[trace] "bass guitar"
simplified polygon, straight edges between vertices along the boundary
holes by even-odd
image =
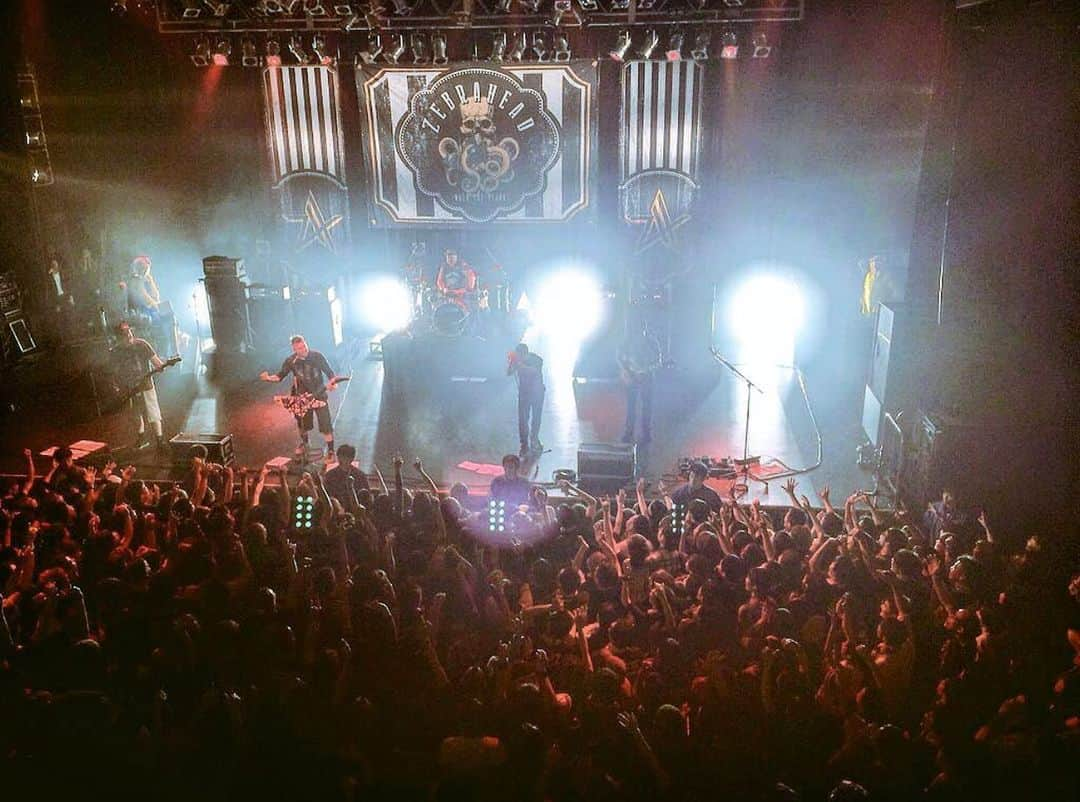
[[[134,382],[125,389],[118,389],[115,404],[117,406],[121,405],[136,395],[140,390],[144,382],[156,374],[162,372],[166,369],[183,361],[181,355],[175,355],[163,361],[160,367],[153,368],[147,371]]]

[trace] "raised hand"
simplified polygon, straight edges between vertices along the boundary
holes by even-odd
[[[830,489],[828,485],[821,488],[818,492],[818,496],[826,506],[830,506]]]
[[[787,479],[782,486],[784,490],[790,497],[795,498],[795,493],[797,486],[797,482],[794,477]]]
[[[637,493],[643,494],[646,487],[646,483],[644,478],[639,478],[636,483],[635,489]]]
[[[626,505],[626,501],[627,495],[625,489],[621,488],[617,491],[617,497],[619,508],[624,508]]]
[[[122,469],[121,473],[121,477],[124,482],[130,482],[134,477],[136,473],[136,469],[134,465],[129,465]]]

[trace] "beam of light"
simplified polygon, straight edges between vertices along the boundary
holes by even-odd
[[[802,327],[805,311],[804,294],[794,282],[777,274],[767,273],[754,273],[735,289],[730,298],[728,306],[729,327],[737,345],[739,360],[750,365],[761,366],[792,363],[795,341]]]
[[[398,279],[388,276],[374,276],[362,281],[357,287],[354,294],[354,307],[360,324],[382,333],[393,331],[406,327],[411,321],[413,300],[407,287]]]

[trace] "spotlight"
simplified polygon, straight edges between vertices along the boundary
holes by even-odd
[[[579,0],[580,7],[583,11],[590,12],[594,12],[598,10],[599,6],[597,0]]]
[[[381,28],[388,21],[386,17],[386,9],[376,4],[372,4],[364,13],[365,24],[369,30],[375,30]]]
[[[519,62],[523,60],[524,54],[527,47],[526,39],[526,35],[524,31],[517,31],[513,34],[512,45],[508,57],[510,61]]]
[[[260,62],[255,43],[253,39],[246,37],[241,40],[241,62],[243,67],[258,67]]]
[[[324,66],[330,66],[337,62],[337,56],[328,47],[325,38],[321,35],[317,34],[312,37],[312,49],[318,63]]]
[[[619,35],[614,48],[608,53],[611,59],[618,62],[623,62],[632,44],[631,35],[628,30],[624,30]]]
[[[696,34],[691,54],[692,59],[697,62],[703,62],[707,61],[709,57],[710,33],[703,31]]]
[[[521,4],[524,10],[532,14],[538,13],[541,2],[541,0],[521,0]]]
[[[768,43],[765,33],[759,32],[752,37],[753,50],[752,58],[767,58],[770,56],[772,47]]]
[[[383,52],[383,58],[388,63],[396,65],[401,57],[404,53],[406,48],[403,34],[397,34],[389,50]]]
[[[217,66],[226,66],[230,63],[229,60],[232,50],[232,44],[226,39],[219,39],[215,46],[212,58],[213,64]]]
[[[194,65],[198,67],[206,67],[211,63],[212,57],[209,40],[204,37],[197,40],[191,58]]]
[[[738,8],[744,6],[744,0],[723,0],[725,6],[732,8]]]
[[[311,56],[305,50],[302,39],[299,35],[294,35],[289,39],[288,48],[295,58],[298,64],[303,65],[308,65],[311,61]]]
[[[280,47],[280,43],[274,39],[268,39],[266,46],[265,64],[269,67],[280,67],[282,63]]]
[[[201,0],[182,0],[181,4],[182,8],[181,16],[185,19],[191,19],[198,18],[202,13],[202,4]],[[114,3],[114,10],[117,5],[122,5],[119,3]],[[126,6],[126,1],[122,4]]]
[[[36,186],[44,186],[54,184],[54,178],[51,166],[48,161],[47,154],[40,156],[35,156],[31,158],[30,180]]]
[[[569,62],[571,57],[571,52],[568,38],[564,32],[557,32],[553,38],[554,61],[559,62]]]
[[[640,10],[651,10],[655,4],[655,0],[638,0],[637,8]]]
[[[533,319],[540,330],[550,338],[582,341],[592,334],[600,324],[603,313],[603,295],[600,286],[593,275],[577,269],[563,269],[547,278],[539,287],[533,308]]]
[[[414,64],[423,64],[427,63],[428,59],[426,41],[423,34],[417,32],[410,35],[410,48],[412,55]]]
[[[792,281],[777,275],[765,273],[752,276],[735,288],[728,305],[730,331],[737,341],[742,361],[761,364],[788,364],[793,355],[796,336],[801,328],[804,314],[804,300],[800,290]]]
[[[737,36],[734,31],[725,31],[721,37],[721,46],[720,55],[721,59],[732,60],[738,57],[739,46]]]
[[[437,66],[442,66],[448,64],[447,49],[447,41],[445,35],[441,33],[434,33],[432,36],[432,63]]]
[[[492,47],[490,60],[494,62],[500,62],[504,61],[507,44],[507,34],[503,31],[497,31],[492,38]]]
[[[542,31],[534,31],[532,39],[532,50],[534,51],[537,61],[542,62],[546,62],[550,60],[551,56],[544,39],[544,35]]]
[[[659,41],[658,32],[654,29],[648,29],[645,33],[643,42],[637,52],[641,59],[646,60],[650,59]]]
[[[304,0],[304,12],[310,16],[326,16],[327,13],[325,8],[320,0]]]
[[[629,0],[611,0],[611,8],[614,10],[625,10],[629,8]]]
[[[411,14],[416,6],[408,0],[392,0],[395,12],[401,16],[406,16]]]
[[[261,6],[263,13],[269,15],[283,13],[286,11],[285,4],[282,0],[263,0]]]
[[[113,0],[109,10],[118,15],[124,15],[127,11],[127,0]]]
[[[29,149],[41,149],[47,146],[44,132],[39,124],[35,124],[35,129],[26,131],[26,144]],[[31,124],[28,119],[27,126]],[[38,120],[41,118],[30,118]]]
[[[228,2],[220,2],[216,0],[205,0],[205,4],[214,16],[221,18],[225,17],[230,9],[232,3]]]
[[[369,36],[367,49],[359,52],[358,57],[362,62],[369,65],[376,63],[379,56],[382,52],[381,36],[377,33],[372,32]]]
[[[684,35],[681,31],[676,31],[670,36],[668,49],[665,54],[668,61],[680,61],[682,58],[682,49],[684,42]]]
[[[496,0],[495,4],[495,9],[499,12],[505,14],[509,13],[512,5],[512,0]]]
[[[408,326],[412,318],[413,300],[406,286],[394,277],[384,275],[370,278],[360,283],[356,291],[354,308],[358,311],[361,324],[380,332],[394,331]]]

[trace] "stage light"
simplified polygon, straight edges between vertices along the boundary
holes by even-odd
[[[692,59],[697,62],[703,62],[707,61],[709,57],[710,33],[703,31],[695,35],[694,45],[691,54]]]
[[[618,62],[623,62],[632,44],[631,34],[628,30],[624,30],[619,35],[614,48],[608,53],[611,59]]]
[[[410,15],[414,11],[415,6],[407,0],[392,0],[395,12],[399,15],[404,16]]]
[[[214,65],[221,66],[229,66],[229,60],[232,50],[232,44],[226,39],[219,39],[215,45],[212,60]]]
[[[728,309],[730,330],[739,348],[739,360],[763,365],[790,364],[794,354],[795,339],[802,326],[804,313],[803,294],[794,282],[777,274],[763,273],[752,276],[736,287],[730,298]]]
[[[519,62],[523,60],[524,54],[527,47],[526,36],[525,31],[518,31],[513,34],[512,46],[508,56],[510,61]]]
[[[629,4],[630,0],[611,0],[611,6],[612,10],[626,10],[629,8]]]
[[[489,498],[488,505],[488,533],[495,534],[505,533],[506,525],[506,501]]]
[[[555,340],[581,342],[590,336],[600,324],[603,310],[603,295],[599,283],[592,274],[570,268],[559,271],[549,277],[540,285],[532,307],[533,321],[545,336]]]
[[[505,53],[507,45],[507,34],[503,31],[498,31],[493,34],[492,41],[492,47],[490,60],[496,62],[502,62],[505,57]]]
[[[118,15],[124,15],[127,11],[127,0],[113,0],[109,10]]]
[[[250,37],[246,37],[241,40],[241,62],[243,67],[259,67],[260,61],[255,42]]]
[[[772,47],[768,43],[765,33],[759,32],[753,36],[752,42],[753,46],[752,58],[766,58],[770,56]]]
[[[571,58],[571,52],[568,38],[564,32],[557,32],[553,38],[554,62],[569,62]]]
[[[311,56],[307,52],[304,47],[302,39],[299,35],[293,35],[289,41],[288,48],[296,60],[299,65],[308,65],[311,61]]]
[[[54,184],[54,178],[48,151],[42,150],[28,154],[30,163],[30,181],[36,186],[44,186]]]
[[[552,24],[556,27],[563,25],[581,25],[581,19],[573,7],[572,0],[554,0],[552,19]]]
[[[721,42],[720,59],[731,60],[738,58],[739,46],[737,36],[734,31],[725,31],[721,37]]]
[[[204,37],[197,40],[191,58],[194,65],[198,67],[206,67],[211,63],[212,57],[209,40]]]
[[[425,64],[428,60],[426,40],[423,34],[419,33],[413,33],[410,37],[410,48],[412,55],[414,64]]]
[[[312,49],[318,63],[324,66],[331,66],[337,62],[337,55],[328,47],[325,38],[321,35],[317,34],[312,37]]]
[[[437,66],[442,66],[448,63],[446,35],[439,33],[434,33],[432,36],[432,63]]]
[[[266,44],[266,49],[265,64],[269,67],[280,67],[282,63],[280,52],[280,43],[274,39],[269,39]]]
[[[379,332],[388,332],[398,330],[408,326],[412,319],[413,299],[407,287],[397,278],[383,275],[369,278],[359,284],[356,296],[356,307],[359,313],[361,323]]]
[[[534,31],[532,39],[532,49],[538,62],[546,62],[550,60],[550,52],[548,51],[543,32],[541,31]]]
[[[285,5],[287,4],[279,0],[263,0],[262,5],[263,13],[269,15],[281,13],[285,13],[286,10]]]
[[[638,10],[651,10],[655,4],[655,0],[638,0],[638,4],[637,6]]]
[[[340,17],[347,17],[356,16],[351,4],[347,3],[338,3],[334,5],[334,14]]]
[[[705,9],[709,0],[688,0],[689,4],[690,5],[700,11],[706,10]]]
[[[670,35],[669,45],[665,55],[668,61],[680,61],[682,58],[682,50],[684,42],[684,35],[681,31],[676,31]]]
[[[512,5],[512,0],[496,0],[495,5],[495,9],[499,12],[505,14],[509,13]]]
[[[367,49],[359,52],[358,59],[365,64],[375,64],[382,51],[382,47],[381,36],[377,33],[371,33],[369,36]]]
[[[231,6],[231,2],[222,2],[218,0],[205,0],[205,4],[214,16],[221,18],[226,16]]]
[[[583,11],[590,12],[594,12],[598,10],[599,6],[597,0],[579,0],[580,7]]]
[[[527,12],[533,14],[538,13],[541,2],[541,0],[521,0],[522,8]]]
[[[397,34],[394,39],[390,49],[383,52],[383,58],[388,63],[396,65],[406,49],[404,38],[403,34]]]
[[[33,129],[27,130],[25,138],[27,148],[34,149],[40,149],[45,148],[47,144],[44,131],[41,126],[39,117],[28,118],[26,122],[28,129],[33,125]]]
[[[736,8],[744,6],[744,0],[724,0],[724,5],[730,8]]]
[[[183,19],[192,19],[200,17],[202,13],[202,0],[182,0],[181,4],[182,8],[181,15]]]
[[[637,52],[641,59],[646,60],[650,59],[659,41],[658,32],[654,29],[648,29],[644,35],[644,40]]]
[[[306,14],[313,17],[318,16],[326,16],[326,9],[320,0],[304,0],[304,10]]]

